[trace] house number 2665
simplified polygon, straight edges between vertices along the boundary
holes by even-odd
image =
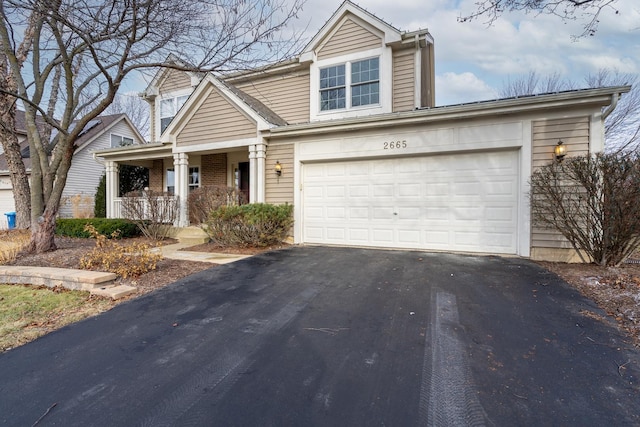
[[[398,141],[386,141],[383,143],[383,147],[385,150],[402,149],[407,148],[407,144],[406,140],[400,140]]]

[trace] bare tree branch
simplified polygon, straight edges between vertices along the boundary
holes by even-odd
[[[476,10],[472,13],[458,18],[458,22],[467,22],[484,17],[486,25],[491,25],[504,13],[522,11],[539,15],[543,14],[557,16],[563,21],[573,21],[580,20],[584,21],[583,32],[576,37],[591,36],[596,34],[598,28],[599,18],[602,13],[609,10],[618,15],[619,11],[615,6],[618,0],[479,0],[475,2]]]
[[[31,182],[31,209],[32,249],[39,252],[54,249],[53,236],[56,216],[75,148],[75,142],[88,123],[106,110],[114,101],[126,77],[135,71],[171,67],[195,72],[241,70],[284,59],[296,49],[298,38],[285,36],[291,22],[300,10],[303,0],[260,0],[249,2],[242,0],[205,0],[199,1],[163,0],[4,0],[0,4],[0,52],[6,59],[7,68],[15,79],[15,86],[0,86],[0,100],[21,100],[24,106],[32,161]],[[56,129],[55,148],[51,151],[49,134],[36,125],[37,118]],[[189,64],[168,64],[164,61],[171,53],[178,53],[189,59]]]

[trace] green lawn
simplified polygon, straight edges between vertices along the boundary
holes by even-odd
[[[107,310],[114,306],[114,302],[109,300],[92,296],[88,292],[72,291],[57,288],[53,289],[41,287],[14,285],[0,285],[0,352],[16,347],[63,326],[97,314]]]

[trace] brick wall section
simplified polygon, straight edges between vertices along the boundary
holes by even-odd
[[[150,190],[157,191],[164,191],[163,184],[163,177],[164,173],[163,162],[162,160],[154,160],[152,166],[149,171],[149,186]]]
[[[226,153],[221,153],[219,154],[215,154],[203,155],[201,158],[201,182],[203,186],[227,186],[227,157]]]

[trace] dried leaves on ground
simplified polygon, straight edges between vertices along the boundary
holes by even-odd
[[[584,296],[596,302],[610,317],[616,321],[620,329],[630,336],[635,346],[640,347],[640,264],[624,264],[619,267],[602,267],[594,265],[541,262],[542,266],[555,273],[581,292]]]

